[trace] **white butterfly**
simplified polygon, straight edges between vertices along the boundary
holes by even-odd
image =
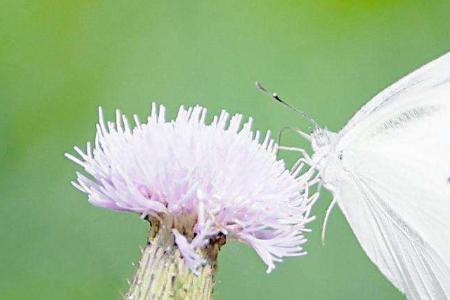
[[[389,280],[410,299],[450,299],[450,52],[410,74],[380,93],[360,109],[338,134],[316,126],[311,135],[298,131],[311,142],[314,153],[310,158],[302,149],[294,148],[305,155],[299,161],[307,164],[318,173],[318,179],[333,195],[333,201],[327,212],[325,223],[334,204],[338,203],[366,254]],[[283,101],[274,93],[273,98]]]

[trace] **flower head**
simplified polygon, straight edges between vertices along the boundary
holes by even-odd
[[[164,107],[153,104],[151,113],[146,122],[142,123],[134,116],[135,126],[131,126],[126,117],[117,111],[116,122],[104,122],[101,108],[94,148],[88,142],[86,153],[75,146],[78,158],[66,153],[66,156],[83,167],[88,176],[78,173],[74,186],[88,195],[90,202],[97,206],[114,210],[139,213],[143,218],[153,218],[159,220],[162,230],[175,241],[185,260],[194,272],[203,261],[197,250],[206,246],[211,239],[220,235],[241,241],[253,247],[268,267],[268,273],[274,268],[274,263],[283,257],[303,255],[303,249],[305,225],[312,219],[309,214],[314,197],[308,197],[307,178],[298,175],[300,168],[290,171],[286,169],[283,161],[276,158],[277,146],[267,133],[262,140],[260,132],[251,130],[252,119],[241,125],[242,116],[238,114],[229,119],[229,115],[224,111],[219,116],[215,116],[210,124],[205,124],[206,109],[199,106],[186,108],[180,107],[176,120],[166,121]]]

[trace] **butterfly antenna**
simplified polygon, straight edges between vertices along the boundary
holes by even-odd
[[[319,126],[315,120],[307,113],[296,108],[288,103],[284,100],[276,93],[270,92],[258,81],[256,81],[255,84],[257,89],[258,89],[278,102],[282,104],[289,109],[295,112],[306,119],[313,125],[314,129],[319,127]]]

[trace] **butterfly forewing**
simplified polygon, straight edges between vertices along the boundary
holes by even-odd
[[[356,113],[339,133],[340,137],[339,147],[344,148],[355,140],[360,139],[362,134],[369,128],[373,128],[374,124],[380,123],[380,119],[384,117],[392,117],[406,111],[405,107],[411,107],[415,101],[420,101],[422,105],[427,106],[432,99],[420,97],[424,94],[449,83],[450,79],[450,53],[448,53],[427,64],[403,78],[378,94],[366,104]],[[449,101],[445,101],[441,104],[449,105]]]

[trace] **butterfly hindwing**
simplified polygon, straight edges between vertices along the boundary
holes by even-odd
[[[409,299],[437,300],[450,298],[450,291],[448,283],[450,279],[450,269],[439,254],[434,251],[433,247],[420,237],[416,231],[406,223],[382,202],[387,199],[382,199],[362,179],[350,175],[336,192],[337,199],[353,199],[353,201],[343,201],[340,206],[352,226],[355,234],[369,258],[377,265],[380,270],[396,287],[407,295]]]

